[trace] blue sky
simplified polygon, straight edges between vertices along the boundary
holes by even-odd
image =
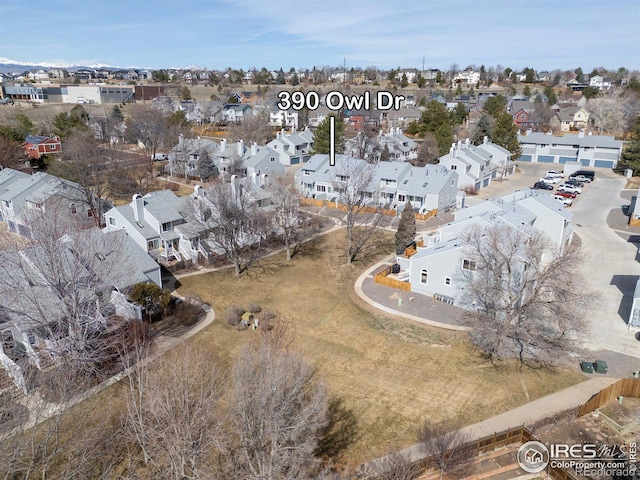
[[[446,69],[455,62],[461,69],[469,65],[501,66],[518,69],[529,66],[539,70],[582,68],[587,73],[595,67],[640,69],[640,0],[584,0],[577,2],[553,0],[412,0],[401,2],[374,0],[325,0],[318,2],[279,0],[112,0],[108,1],[76,0],[25,1],[5,0],[0,5],[0,57],[23,62],[57,62],[158,68],[197,65],[214,69],[235,68],[338,66],[346,59],[347,67],[422,67],[424,57],[425,66]]]

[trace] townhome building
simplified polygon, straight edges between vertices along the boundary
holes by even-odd
[[[563,164],[570,162],[578,162],[579,166],[588,167],[615,168],[622,152],[623,142],[611,136],[586,134],[583,130],[577,134],[569,134],[562,136],[556,136],[550,133],[545,133],[526,131],[524,135],[518,134],[518,140],[522,148],[522,154],[517,160],[524,162],[537,162]]]
[[[311,157],[311,153],[313,149],[313,134],[308,127],[299,132],[294,126],[288,134],[283,129],[276,134],[276,138],[265,145],[276,153],[278,160],[281,164],[286,166],[295,165],[308,162]]]
[[[572,215],[548,193],[531,189],[527,189],[486,201],[476,205],[456,211],[454,221],[439,228],[436,233],[422,237],[414,249],[398,256],[396,260],[400,267],[398,277],[409,283],[411,291],[434,297],[459,306],[468,305],[470,299],[463,299],[464,292],[460,276],[465,271],[473,271],[475,267],[469,248],[463,241],[463,233],[472,227],[486,228],[496,225],[517,229],[531,235],[537,232],[542,232],[549,238],[554,252],[561,253],[572,240],[573,227],[570,222]]]
[[[68,215],[74,218],[82,225],[90,226],[94,224],[93,210],[87,202],[78,184],[43,172],[37,172],[31,175],[8,168],[0,170],[0,221],[5,223],[9,231],[27,237],[32,237],[30,218],[34,212],[45,212],[49,209],[57,214]]]
[[[365,161],[344,155],[336,155],[335,165],[331,166],[329,155],[316,154],[295,175],[295,183],[301,196],[332,201],[340,203],[346,187],[350,185],[361,190],[362,201],[371,206],[402,210],[406,202],[411,201],[414,209],[420,213],[436,210],[444,212],[464,205],[464,192],[459,191],[457,186],[458,174],[441,165],[427,165],[423,167],[415,167],[406,162],[381,162],[377,164],[369,164]]]
[[[491,181],[497,177],[502,178],[515,173],[515,164],[511,159],[511,153],[503,147],[488,141],[488,137],[484,137],[483,143],[477,146],[472,144],[469,139],[452,144],[449,153],[439,158],[439,164],[458,173],[458,188],[465,189],[479,190],[490,185]]]

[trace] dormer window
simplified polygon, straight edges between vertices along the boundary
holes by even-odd
[[[71,203],[70,207],[71,211],[72,214],[76,214],[77,212],[77,208],[75,204],[76,203]]]

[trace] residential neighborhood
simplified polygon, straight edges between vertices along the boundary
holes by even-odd
[[[637,478],[636,448],[640,433],[640,68],[636,25],[640,7],[629,1],[589,5],[517,5],[502,0],[455,9],[439,0],[407,9],[375,0],[368,5],[274,5],[242,2],[184,4],[140,1],[122,10],[113,5],[24,5],[8,0],[0,35],[5,51],[0,64],[0,478],[42,479],[453,480],[588,480]]]

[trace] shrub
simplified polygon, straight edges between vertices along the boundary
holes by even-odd
[[[262,309],[260,305],[255,302],[252,302],[248,304],[247,311],[251,313],[257,313],[261,312]]]
[[[248,326],[244,323],[240,322],[235,326],[236,330],[241,331],[247,330],[248,328]]]
[[[237,326],[240,323],[242,316],[245,312],[243,308],[236,305],[232,305],[226,310],[225,315],[225,319],[227,323],[233,326]]]
[[[262,330],[267,331],[271,330],[273,327],[273,323],[276,319],[277,315],[273,312],[266,310],[260,316],[259,321],[259,325]]]

